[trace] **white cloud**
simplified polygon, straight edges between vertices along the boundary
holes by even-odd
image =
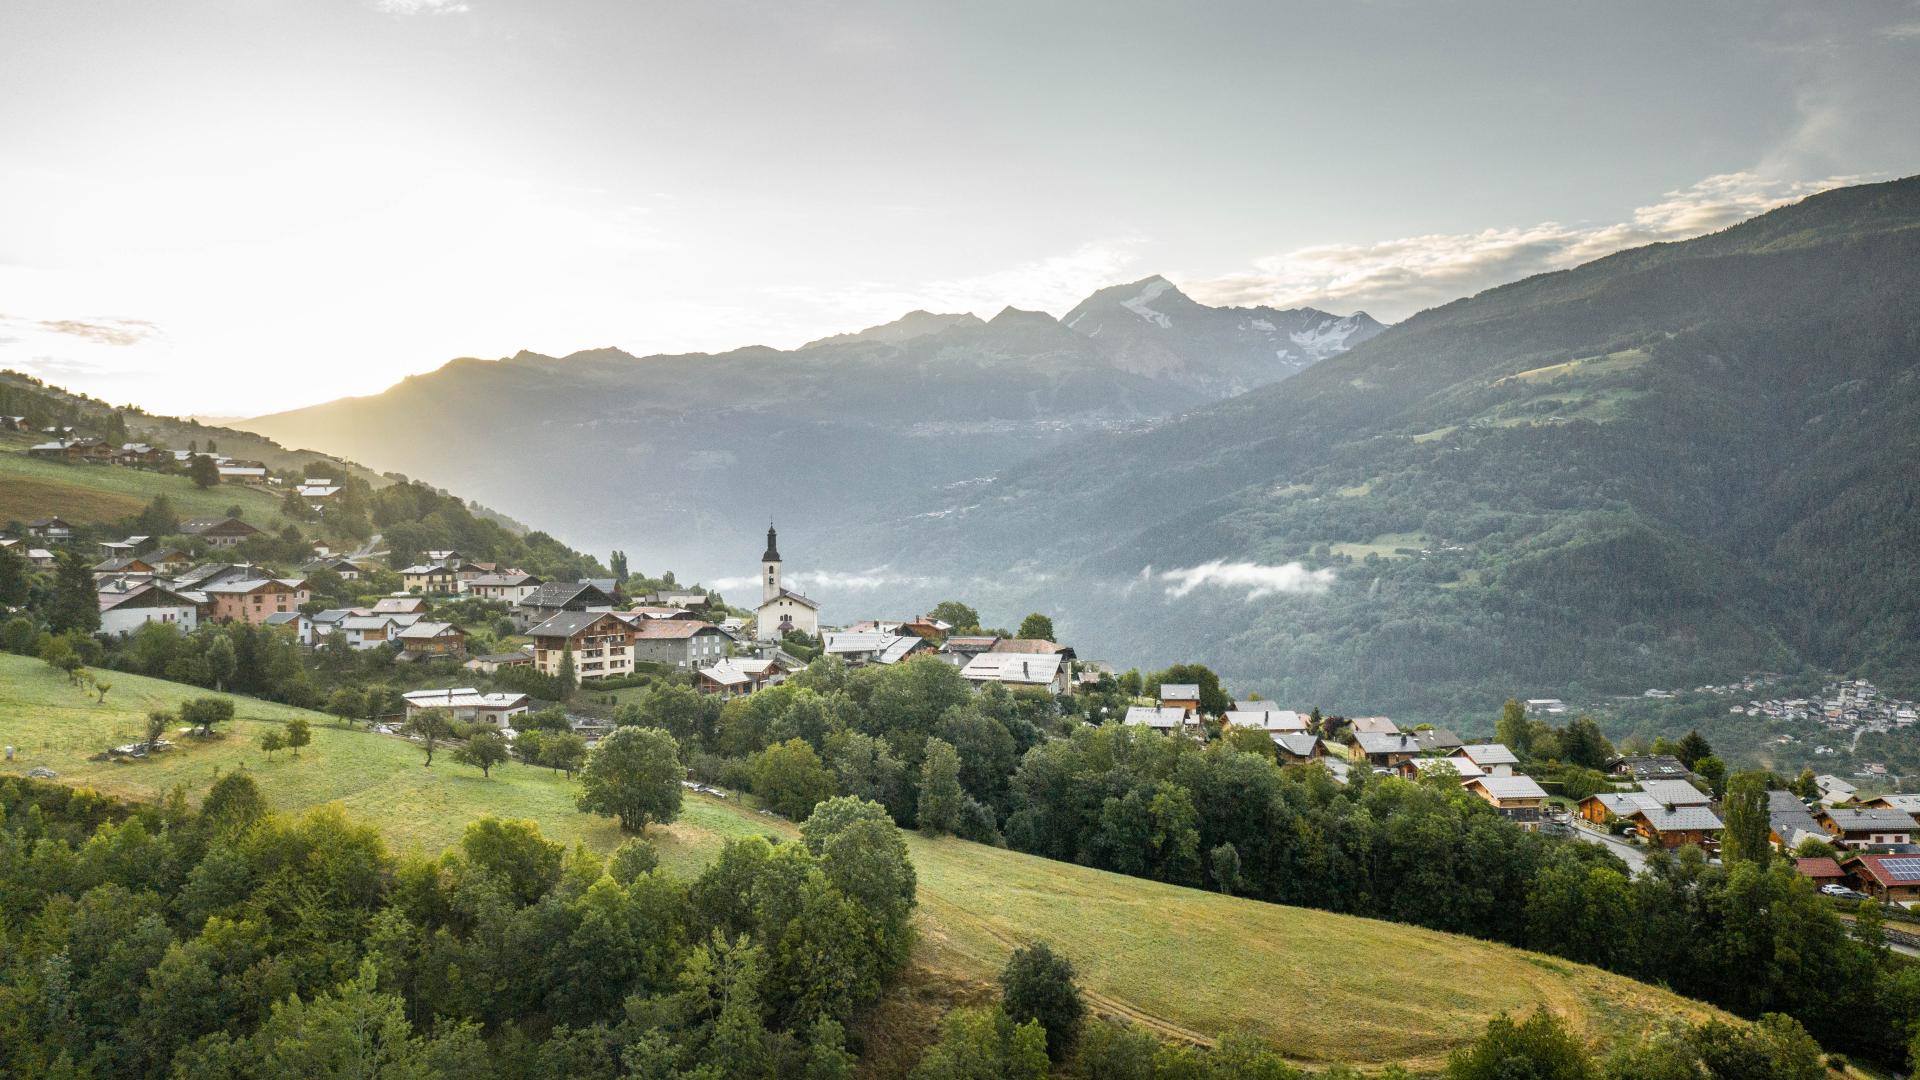
[[[1812,181],[1778,181],[1750,171],[1712,176],[1635,210],[1629,221],[1588,227],[1545,222],[1529,226],[1492,228],[1473,233],[1431,234],[1372,242],[1308,247],[1255,260],[1253,270],[1183,284],[1197,299],[1208,303],[1308,305],[1344,312],[1361,308],[1388,320],[1534,274],[1565,269],[1629,247],[1688,238],[1725,227],[1819,191],[1859,181],[1860,177],[1834,176]]]
[[[1324,593],[1334,584],[1335,572],[1331,567],[1311,571],[1299,562],[1275,565],[1215,560],[1194,567],[1164,571],[1158,575],[1159,579],[1170,583],[1165,592],[1171,598],[1182,598],[1204,586],[1244,592],[1249,601],[1282,594],[1307,595]]]
[[[465,14],[471,11],[470,6],[462,0],[372,0],[373,7],[382,13],[398,16],[406,16],[422,14],[444,15],[451,14]]]
[[[1920,38],[1920,22],[1909,22],[1884,26],[1877,29],[1876,33],[1884,37],[1895,39],[1913,39]]]
[[[785,574],[783,583],[793,589],[817,597],[835,591],[857,591],[887,588],[939,588],[948,584],[945,578],[899,573],[886,565],[866,570],[849,572],[829,571],[803,571]],[[752,576],[722,577],[712,582],[708,587],[724,592],[755,588],[758,584],[759,578]]]

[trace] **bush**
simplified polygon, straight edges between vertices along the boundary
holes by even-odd
[[[1086,1010],[1074,978],[1076,972],[1068,959],[1055,953],[1043,942],[1014,951],[1003,971],[1000,980],[1005,1012],[1017,1024],[1036,1019],[1046,1031],[1048,1055],[1055,1061],[1061,1061],[1078,1039]]]

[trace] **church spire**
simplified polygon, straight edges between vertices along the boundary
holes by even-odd
[[[776,532],[774,526],[770,523],[767,533],[767,542],[766,551],[763,555],[762,562],[778,562],[782,561],[777,549]]]

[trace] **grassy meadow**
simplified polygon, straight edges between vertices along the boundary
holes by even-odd
[[[118,520],[141,511],[155,495],[166,495],[182,519],[219,515],[236,503],[246,509],[246,519],[260,525],[277,515],[278,499],[263,491],[234,484],[200,490],[188,477],[108,465],[76,464],[28,457],[24,449],[41,438],[19,433],[0,434],[0,523],[56,515],[78,525]]]
[[[1655,988],[1577,964],[1475,940],[1390,923],[1250,901],[1136,879],[952,839],[908,836],[919,878],[921,945],[904,991],[881,1008],[925,1019],[945,1003],[979,997],[1017,942],[1044,939],[1071,956],[1098,1011],[1144,1024],[1167,1036],[1205,1041],[1239,1030],[1257,1034],[1300,1061],[1436,1066],[1447,1051],[1478,1034],[1492,1014],[1551,1007],[1598,1045],[1667,1017],[1702,1018],[1713,1010]],[[548,836],[607,852],[621,840],[613,821],[576,812],[571,784],[546,770],[507,764],[490,779],[441,755],[429,770],[418,747],[398,738],[342,728],[334,718],[309,712],[314,742],[296,759],[283,750],[269,763],[254,741],[259,733],[302,712],[242,697],[225,739],[183,739],[181,747],[145,762],[91,762],[93,752],[141,738],[145,713],[203,692],[190,687],[119,673],[101,673],[113,686],[102,704],[39,661],[0,654],[0,742],[16,746],[16,760],[0,768],[15,775],[43,764],[62,780],[130,799],[151,799],[180,783],[197,799],[220,771],[248,768],[276,808],[289,811],[332,802],[381,829],[395,848],[432,853],[456,840],[468,819],[487,814],[536,820]],[[733,800],[689,795],[680,821],[649,831],[668,866],[693,872],[730,837],[765,833],[792,835],[795,827]]]

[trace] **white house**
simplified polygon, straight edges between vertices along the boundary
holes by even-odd
[[[150,621],[178,625],[182,631],[191,632],[198,626],[199,607],[192,600],[173,591],[151,582],[137,585],[123,592],[110,592],[99,595],[101,621],[100,634],[124,638]]]
[[[531,699],[525,694],[496,692],[483,694],[474,688],[460,688],[414,691],[403,694],[408,719],[427,709],[445,709],[456,720],[471,723],[484,723],[511,728],[511,718],[528,711]]]
[[[1063,695],[1069,692],[1067,668],[1059,654],[1007,653],[989,653],[978,654],[961,669],[961,677],[979,688],[991,683],[997,683],[1010,687],[1031,686],[1047,688],[1056,695]]]
[[[782,582],[782,560],[777,548],[775,528],[770,525],[767,536],[767,546],[761,562],[762,601],[756,610],[756,637],[762,641],[778,641],[787,633],[795,631],[817,637],[819,633],[818,603],[803,595],[784,588]]]

